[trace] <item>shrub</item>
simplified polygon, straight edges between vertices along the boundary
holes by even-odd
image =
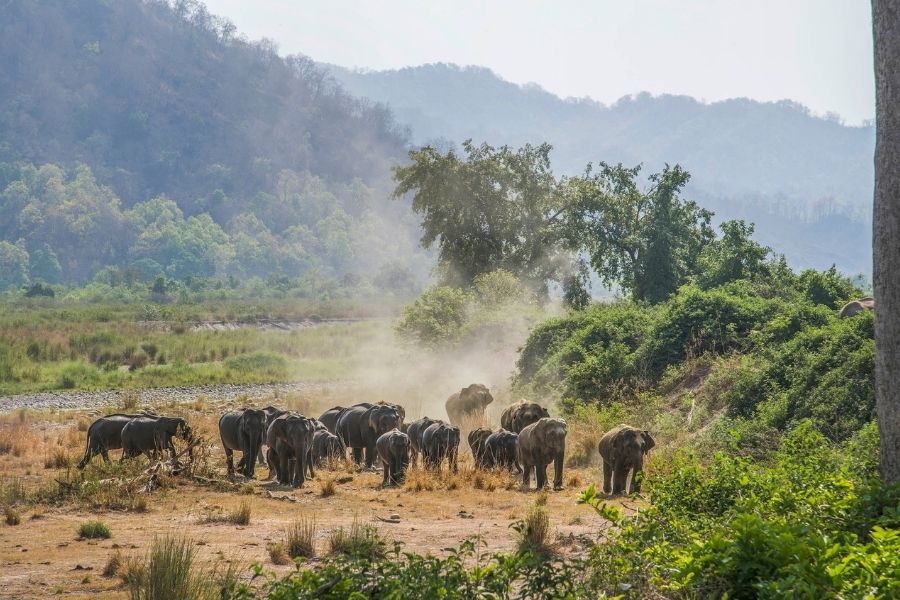
[[[104,523],[100,521],[88,521],[80,525],[78,531],[79,536],[83,538],[92,539],[98,538],[107,539],[111,537],[111,532],[108,526]]]
[[[545,506],[537,503],[528,510],[524,519],[519,521],[513,525],[517,538],[517,548],[520,553],[530,553],[540,555],[549,554],[553,549],[548,540],[550,529],[549,514]]]
[[[142,350],[133,353],[128,359],[127,362],[130,371],[135,371],[145,367],[150,364],[150,356]]]
[[[12,507],[6,507],[4,510],[4,514],[6,525],[13,526],[21,524],[21,514],[16,510]]]
[[[284,550],[290,558],[295,558],[300,557],[309,558],[315,556],[315,536],[317,527],[314,519],[305,517],[292,522],[286,529],[285,533]]]
[[[434,286],[429,288],[410,305],[404,308],[402,315],[396,326],[396,332],[401,337],[428,347],[438,347],[457,341],[462,337],[470,308],[469,306],[473,299],[471,294],[464,290],[443,286]]]
[[[195,563],[196,551],[192,543],[188,540],[169,536],[154,539],[146,559],[129,570],[128,590],[131,600],[163,600],[173,598],[203,598],[212,596],[208,577],[198,569]]]
[[[333,555],[339,554],[354,557],[384,557],[386,552],[386,544],[377,527],[369,524],[361,525],[356,517],[348,530],[342,527],[332,531],[328,539],[329,553]]]

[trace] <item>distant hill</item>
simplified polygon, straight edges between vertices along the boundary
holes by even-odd
[[[844,272],[871,274],[870,218],[873,182],[874,127],[852,127],[812,115],[806,108],[792,102],[762,103],[743,98],[707,104],[688,97],[640,94],[607,106],[590,100],[562,99],[535,85],[520,86],[503,80],[488,69],[439,64],[386,71],[353,71],[329,65],[328,69],[349,92],[388,104],[399,122],[408,125],[416,144],[438,141],[458,143],[468,138],[498,145],[548,141],[554,145],[554,166],[558,173],[579,173],[588,162],[644,163],[650,173],[661,168],[664,163],[680,163],[692,173],[690,196],[716,212],[718,219],[743,218],[757,223],[757,239],[786,254],[793,266],[825,268],[835,262]]]
[[[406,206],[390,200],[390,166],[404,158],[407,140],[384,108],[350,96],[307,57],[280,58],[270,42],[247,42],[229,21],[210,15],[201,3],[128,0],[5,0],[0,8],[0,241],[0,285],[34,278],[83,282],[108,265],[173,276],[227,274],[250,276],[277,272],[295,276],[317,270],[321,275],[372,274],[389,262],[416,262],[417,222]]]

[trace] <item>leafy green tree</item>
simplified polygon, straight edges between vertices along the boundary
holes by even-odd
[[[549,154],[552,147],[546,144],[538,146],[527,145],[515,151],[506,145],[497,149],[486,144],[477,146],[468,139],[463,145],[463,156],[453,150],[443,153],[430,146],[410,152],[411,164],[393,169],[397,186],[393,194],[396,198],[413,191],[412,209],[422,216],[422,247],[437,247],[440,272],[445,283],[456,285],[470,285],[477,275],[503,268],[540,290],[568,259],[561,249],[561,207],[556,180],[551,172]]]
[[[771,252],[770,248],[761,245],[751,239],[754,229],[754,224],[748,224],[741,220],[731,220],[721,224],[722,237],[712,241],[703,248],[698,265],[699,269],[696,278],[698,285],[703,288],[710,288],[741,279],[756,280],[769,274],[769,266],[767,259]]]
[[[0,290],[3,290],[11,286],[20,287],[27,284],[29,280],[28,274],[29,256],[26,250],[19,246],[6,241],[0,240]]]
[[[606,284],[617,284],[636,299],[660,303],[697,272],[700,252],[715,237],[709,222],[713,214],[691,201],[683,200],[679,194],[691,175],[678,165],[649,176],[650,187],[642,192],[637,181],[641,167],[627,168],[620,164],[613,166],[600,162],[600,170],[596,172],[589,166],[584,175],[567,180],[565,187],[568,243],[576,248],[583,248],[589,256],[591,265]]]
[[[57,256],[53,250],[48,244],[44,243],[37,249],[32,252],[30,256],[30,272],[32,278],[40,279],[49,283],[56,283],[60,282],[62,275],[62,269]]]

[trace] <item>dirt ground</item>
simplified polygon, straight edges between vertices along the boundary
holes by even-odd
[[[165,486],[146,494],[147,506],[145,512],[92,508],[83,501],[61,502],[19,501],[15,506],[21,517],[20,525],[0,524],[0,598],[32,598],[58,595],[69,598],[126,597],[121,579],[101,575],[110,556],[117,552],[127,556],[144,556],[155,535],[172,532],[195,543],[199,558],[209,567],[233,564],[241,574],[249,575],[249,566],[256,561],[272,572],[284,573],[294,567],[273,565],[266,546],[283,538],[285,528],[300,517],[315,518],[317,553],[326,554],[329,532],[357,521],[376,525],[384,539],[402,542],[404,550],[438,555],[467,537],[481,535],[490,551],[511,549],[516,542],[510,525],[522,517],[535,502],[546,502],[555,540],[561,552],[578,552],[587,538],[593,540],[609,525],[589,508],[575,504],[576,495],[591,482],[601,482],[597,466],[565,470],[565,490],[558,492],[523,492],[520,479],[506,474],[477,475],[472,469],[467,447],[460,460],[460,474],[454,475],[445,470],[438,477],[415,469],[400,489],[379,489],[381,473],[357,473],[344,465],[333,471],[322,470],[301,489],[292,490],[264,481],[268,469],[259,467],[251,488],[237,485],[230,489],[172,477]],[[75,465],[83,453],[86,428],[97,412],[59,411],[52,413],[17,413],[0,414],[0,485],[0,503],[7,502],[12,487],[26,490],[26,497],[37,498],[35,490],[57,486],[55,479],[65,479],[66,469],[59,464],[59,457]],[[208,463],[216,468],[214,477],[225,478],[224,457],[214,432],[218,415],[227,407],[200,402],[191,405],[163,408],[157,411],[184,415],[209,442]],[[109,526],[113,536],[104,540],[81,540],[76,530],[82,522],[100,519]],[[250,524],[207,523],[209,515],[228,513],[244,502],[251,503]],[[334,495],[323,498],[320,485],[329,479],[338,481]],[[633,501],[612,501],[631,513]],[[399,523],[383,522],[393,513],[400,514]],[[310,407],[307,414],[320,414]]]

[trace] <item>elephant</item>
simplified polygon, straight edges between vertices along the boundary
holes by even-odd
[[[444,404],[451,424],[460,425],[468,418],[483,418],[485,409],[493,401],[493,397],[486,386],[476,383],[464,388],[450,396]]]
[[[411,462],[413,466],[417,466],[419,454],[422,452],[422,438],[426,429],[434,423],[442,423],[443,421],[435,419],[425,416],[409,424],[406,432],[410,439],[410,444]]]
[[[501,427],[506,430],[518,434],[526,426],[538,421],[540,418],[550,417],[549,412],[538,403],[523,400],[506,408],[501,415]]]
[[[108,451],[112,449],[122,449],[122,430],[128,422],[136,418],[154,416],[149,414],[111,414],[96,419],[87,430],[87,437],[86,448],[84,456],[77,466],[82,471],[90,461],[93,455],[100,454],[105,462],[109,462]]]
[[[261,447],[267,431],[267,415],[264,410],[249,408],[228,411],[219,419],[219,433],[226,456],[227,471],[229,476],[234,474],[233,455],[235,450],[241,451],[242,456],[239,466],[243,475],[248,478],[253,478],[257,456],[261,455]]]
[[[474,465],[476,469],[482,469],[487,468],[485,462],[485,442],[493,433],[491,429],[482,427],[473,430],[468,433],[467,439],[474,461]]]
[[[867,310],[874,310],[875,306],[874,298],[870,297],[863,297],[849,302],[842,307],[838,315],[842,318],[854,316]]]
[[[312,461],[316,467],[321,467],[328,459],[343,459],[345,456],[345,448],[339,437],[333,434],[326,429],[315,430],[313,435],[312,450]]]
[[[384,466],[382,487],[396,486],[403,482],[409,461],[410,438],[399,430],[395,429],[380,435],[376,442],[376,447],[379,458]]]
[[[622,424],[605,433],[599,442],[598,449],[603,462],[603,472],[604,480],[603,489],[604,493],[610,493],[610,483],[612,479],[612,494],[620,494],[624,492],[629,471],[633,471],[632,479],[629,493],[635,493],[640,491],[640,479],[639,475],[642,471],[644,459],[647,454],[655,445],[655,441],[647,430],[643,430]]]
[[[122,429],[121,436],[123,453],[122,458],[132,458],[142,453],[154,459],[159,451],[168,450],[171,459],[174,460],[176,456],[175,448],[172,442],[172,437],[180,437],[188,442],[192,441],[193,434],[191,429],[183,418],[160,416],[139,416],[128,421]],[[189,448],[189,459],[193,460],[193,453]]]
[[[313,440],[314,428],[311,420],[297,413],[287,412],[273,420],[267,431],[268,454],[270,470],[273,470],[279,483],[296,487],[303,487],[306,473],[308,469],[307,465]]]
[[[383,434],[401,426],[402,418],[396,407],[392,405],[363,403],[343,410],[337,422],[337,434],[346,447],[351,448],[355,464],[359,467],[363,461],[363,451],[365,451],[365,465],[367,469],[373,467],[376,454],[376,440]]]
[[[337,406],[326,411],[320,415],[318,420],[323,423],[330,432],[337,435],[337,422],[342,412],[347,410],[345,407]]]
[[[422,438],[422,448],[425,465],[429,468],[439,471],[443,460],[447,459],[450,467],[454,473],[458,472],[457,456],[460,439],[460,428],[440,421],[432,424],[424,432]]]
[[[288,411],[270,405],[260,410],[262,410],[266,415],[266,423],[262,438],[264,444],[266,436],[265,433],[273,420]],[[265,457],[266,453],[260,450],[257,455],[257,461],[260,466],[266,466],[266,461]],[[238,464],[238,469],[242,471],[245,469],[245,461],[243,455]]]
[[[502,429],[488,436],[484,443],[484,468],[488,469],[497,468],[506,468],[517,473],[521,473],[522,469],[518,461],[518,434]]]
[[[537,489],[543,489],[547,484],[546,467],[553,461],[554,471],[553,490],[560,490],[563,486],[563,466],[567,428],[566,422],[560,419],[544,417],[522,429],[518,436],[518,454],[519,462],[523,471],[523,485],[526,489],[530,489],[530,477],[533,469],[536,474]]]

